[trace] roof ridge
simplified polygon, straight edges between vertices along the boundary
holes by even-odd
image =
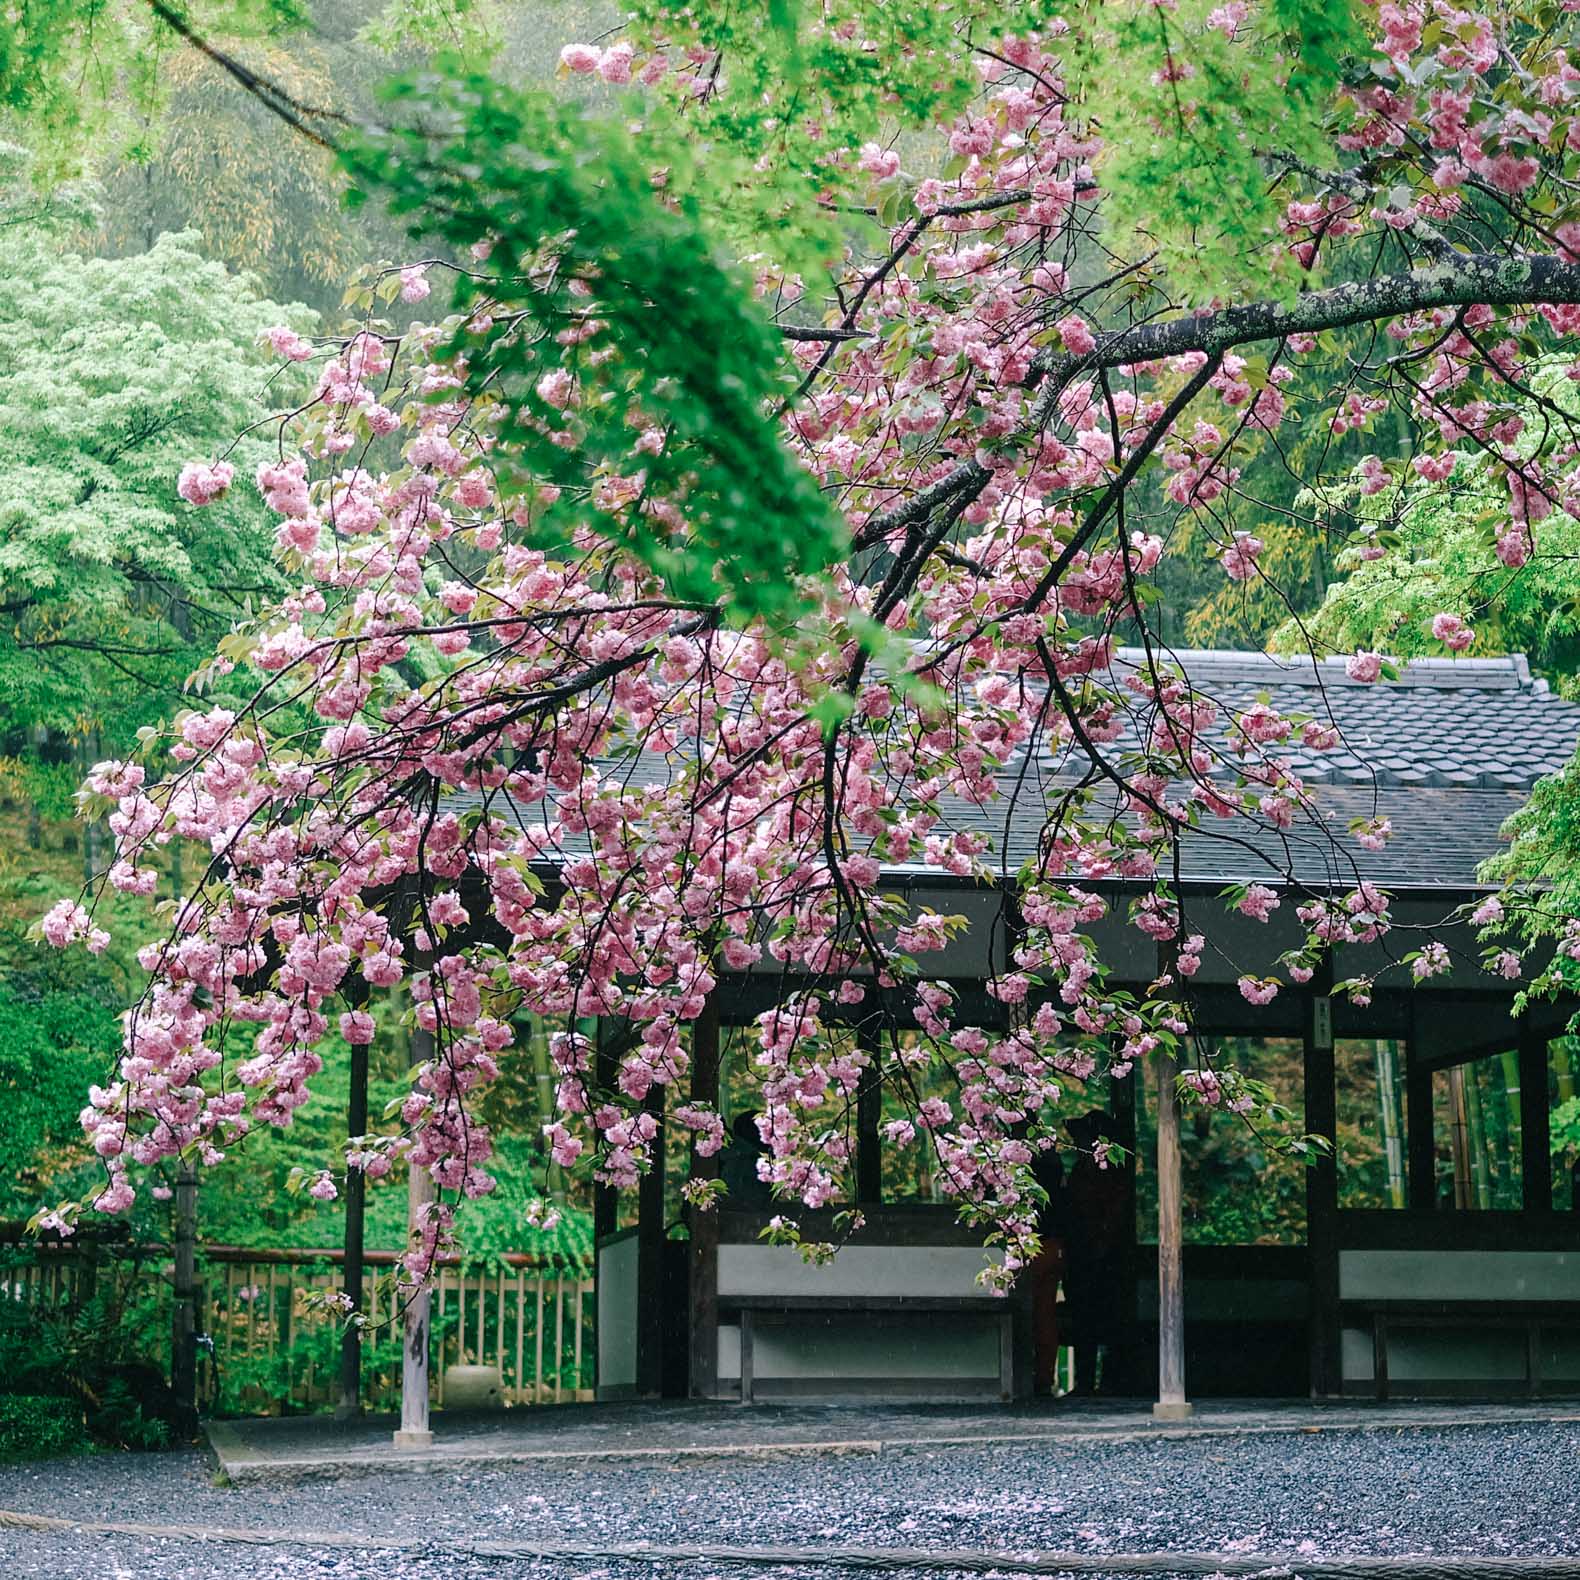
[[[1114,649],[1114,668],[1141,668],[1152,658],[1164,663],[1177,665],[1190,678],[1193,671],[1261,671],[1279,683],[1303,686],[1357,686],[1371,683],[1352,680],[1346,672],[1347,656],[1335,654],[1318,658],[1308,653],[1281,654],[1245,649],[1169,648],[1151,651],[1134,646]],[[1398,662],[1399,681],[1381,683],[1380,690],[1395,685],[1441,689],[1546,691],[1544,683],[1533,677],[1526,653],[1468,657],[1423,655]]]

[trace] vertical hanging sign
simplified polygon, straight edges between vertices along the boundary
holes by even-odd
[[[1312,1042],[1315,1049],[1326,1052],[1331,1051],[1333,1046],[1332,1019],[1332,1001],[1330,997],[1322,995],[1313,997],[1311,1001],[1312,1011]]]

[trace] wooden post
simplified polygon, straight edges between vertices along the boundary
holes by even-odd
[[[1339,1275],[1337,1161],[1333,1153],[1308,1161],[1305,1175],[1310,1308],[1309,1319],[1310,1388],[1313,1398],[1342,1394],[1339,1328]],[[1336,1079],[1331,997],[1332,965],[1326,961],[1319,967],[1306,997],[1303,1047],[1304,1130],[1336,1142]]]
[[[1120,1144],[1126,1149],[1125,1172],[1127,1194],[1124,1237],[1122,1241],[1119,1286],[1121,1317],[1116,1343],[1111,1347],[1104,1366],[1112,1363],[1116,1355],[1122,1358],[1121,1369],[1115,1373],[1113,1390],[1128,1395],[1138,1391],[1135,1380],[1139,1362],[1135,1341],[1138,1319],[1139,1225],[1137,1219],[1137,1084],[1145,1081],[1144,1071],[1136,1067],[1127,1078],[1110,1079],[1107,1107],[1114,1118]]]
[[[1521,1021],[1519,1052],[1520,1082],[1519,1104],[1522,1158],[1523,1211],[1549,1214],[1553,1209],[1553,1173],[1550,1154],[1550,1118],[1548,1094],[1548,1039],[1525,1021]]]
[[[341,1338],[339,1373],[339,1395],[335,1411],[336,1420],[358,1419],[362,1412],[360,1392],[361,1362],[361,1328],[355,1319],[362,1314],[364,1291],[364,1270],[366,1181],[363,1170],[348,1168],[345,1185],[345,1210],[343,1291],[349,1305]],[[366,1135],[368,1124],[369,1049],[366,1044],[352,1044],[350,1050],[350,1086],[347,1115],[348,1137]]]
[[[856,1094],[856,1140],[855,1179],[857,1203],[862,1206],[879,1206],[882,1201],[881,1113],[882,1107],[882,1042],[877,1025],[869,1019],[863,1022],[857,1032],[860,1045],[870,1056],[872,1063],[862,1070]]]
[[[665,1212],[665,1166],[666,1162],[665,1087],[656,1085],[649,1090],[642,1108],[657,1121],[651,1144],[651,1165],[638,1184],[637,1315],[636,1387],[639,1397],[661,1397],[664,1391],[665,1359],[664,1263],[666,1235]]]
[[[1159,1420],[1182,1420],[1191,1415],[1193,1407],[1186,1401],[1184,1367],[1182,1251],[1182,1181],[1178,1101],[1175,1087],[1176,1063],[1161,1049],[1155,1057],[1158,1081],[1157,1138],[1159,1344],[1159,1389],[1152,1415]]]
[[[407,1300],[403,1317],[401,1424],[392,1436],[396,1448],[427,1448],[433,1443],[429,1410],[429,1359],[431,1316],[431,1291],[427,1282]],[[424,1208],[436,1198],[432,1174],[424,1167],[409,1166],[408,1201],[408,1235],[419,1225]],[[428,1061],[435,1053],[433,1034],[416,1025],[411,1036],[412,1065]]]
[[[718,1391],[718,1327],[717,1258],[719,1239],[719,1209],[716,1204],[708,1210],[690,1209],[689,1279],[689,1363],[688,1396],[695,1398],[716,1398]],[[711,997],[692,1027],[691,1095],[694,1102],[717,1107],[720,1088],[720,1020],[716,993]],[[692,1149],[689,1176],[694,1180],[710,1180],[719,1177],[719,1156],[702,1158]]]
[[[171,1378],[172,1394],[187,1430],[195,1430],[197,1422],[196,1389],[196,1271],[195,1264],[197,1175],[194,1163],[181,1164],[175,1190]]]
[[[1425,1063],[1427,1051],[1419,1031],[1418,1001],[1411,995],[1411,1034],[1406,1050],[1406,1138],[1408,1169],[1409,1204],[1412,1211],[1433,1211],[1437,1205],[1432,1073]]]

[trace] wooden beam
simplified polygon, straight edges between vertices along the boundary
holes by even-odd
[[[616,1232],[618,1225],[618,1190],[612,1186],[595,1181],[593,1188],[593,1205],[595,1260],[598,1246]],[[596,1091],[604,1092],[613,1088],[615,1077],[615,1062],[612,1045],[614,1030],[611,1020],[605,1017],[598,1020],[595,1039],[594,1078]]]
[[[688,1260],[689,1347],[688,1396],[707,1400],[718,1396],[718,1280],[719,1208],[717,1204],[707,1210],[689,1209],[690,1242]],[[691,1095],[694,1102],[717,1108],[720,1093],[721,1049],[719,1008],[716,998],[711,998],[692,1027]],[[700,1157],[692,1147],[690,1161],[690,1179],[706,1181],[718,1178],[720,1156]]]
[[[1137,1207],[1137,1084],[1145,1079],[1144,1071],[1137,1066],[1128,1077],[1110,1081],[1107,1108],[1114,1117],[1120,1143],[1126,1150],[1124,1169],[1127,1189],[1126,1232],[1120,1247],[1119,1299],[1121,1312],[1116,1344],[1111,1345],[1105,1364],[1121,1366],[1115,1378],[1116,1391],[1128,1394],[1138,1391],[1134,1381],[1140,1359],[1137,1352],[1139,1257],[1140,1252]]]
[[[857,1027],[858,1042],[873,1062],[861,1072],[856,1099],[856,1142],[855,1179],[857,1202],[862,1207],[882,1205],[881,1115],[882,1105],[881,1069],[882,1043],[874,1022],[868,1018]]]

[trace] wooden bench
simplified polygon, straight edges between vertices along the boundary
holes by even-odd
[[[755,1340],[762,1327],[805,1327],[808,1317],[858,1316],[864,1325],[896,1327],[927,1313],[962,1315],[992,1319],[998,1327],[998,1365],[995,1396],[1006,1402],[1016,1397],[1016,1301],[988,1296],[929,1296],[793,1295],[720,1295],[719,1308],[721,1322],[736,1321],[740,1332],[741,1400],[749,1404],[756,1396]],[[972,1379],[921,1379],[926,1390],[944,1394],[979,1391],[963,1386]],[[888,1390],[900,1385],[900,1378],[870,1379],[870,1386]],[[840,1378],[838,1388],[848,1388],[853,1379]]]
[[[1563,1301],[1492,1302],[1480,1301],[1460,1303],[1354,1298],[1339,1302],[1340,1328],[1370,1332],[1373,1360],[1372,1393],[1380,1402],[1388,1399],[1394,1389],[1389,1362],[1390,1341],[1401,1331],[1475,1329],[1521,1335],[1524,1352],[1524,1377],[1478,1380],[1486,1392],[1537,1396],[1546,1391],[1565,1394],[1580,1392],[1580,1377],[1553,1378],[1547,1387],[1542,1365],[1544,1333],[1561,1328],[1580,1334],[1580,1303]],[[1466,1391],[1466,1379],[1407,1379],[1402,1386],[1431,1395]]]
[[[721,1215],[717,1263],[717,1320],[721,1328],[739,1327],[742,1399],[747,1401],[771,1391],[759,1342],[770,1328],[795,1351],[792,1333],[800,1333],[809,1349],[804,1368],[771,1375],[776,1394],[859,1391],[1010,1399],[1030,1390],[1029,1283],[1007,1298],[994,1295],[978,1283],[984,1254],[980,1240],[955,1222],[953,1209],[926,1205],[875,1208],[830,1264],[807,1264],[794,1248],[763,1243],[764,1215],[727,1211]],[[873,1354],[874,1369],[863,1375],[854,1356],[843,1355],[835,1376],[818,1374],[817,1341],[825,1321],[829,1330],[887,1328],[895,1335],[890,1355]],[[926,1329],[927,1320],[960,1319],[961,1342],[970,1350],[970,1372],[963,1357]],[[835,1227],[807,1214],[802,1225],[807,1238],[837,1239]],[[904,1327],[912,1327],[910,1359],[918,1371],[906,1375]]]

